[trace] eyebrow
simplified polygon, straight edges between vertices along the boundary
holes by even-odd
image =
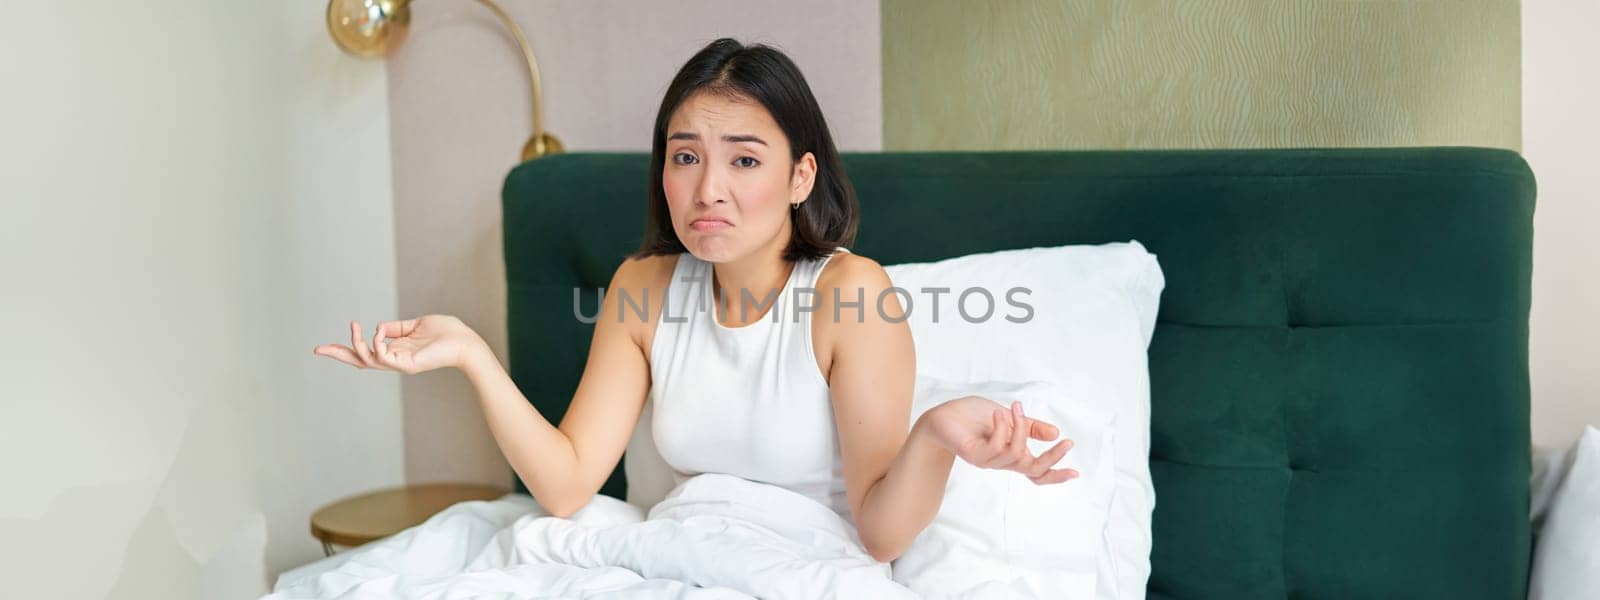
[[[721,139],[726,142],[733,143],[748,142],[752,142],[767,146],[766,142],[757,136],[748,134],[740,134],[738,135],[724,135]],[[699,134],[688,132],[675,132],[669,136],[668,140],[687,140],[696,141],[700,140]]]

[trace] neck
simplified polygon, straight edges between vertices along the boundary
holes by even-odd
[[[739,302],[751,304],[746,310],[748,316],[764,316],[763,303],[771,295],[781,292],[794,266],[783,258],[783,250],[788,246],[788,235],[781,235],[768,244],[737,260],[712,264],[713,282],[713,292],[724,312],[721,320],[725,322],[740,322]],[[751,299],[747,300],[744,290],[748,290],[748,295]]]

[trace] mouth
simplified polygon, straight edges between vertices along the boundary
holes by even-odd
[[[690,226],[693,230],[703,232],[720,230],[733,227],[731,223],[724,219],[718,218],[702,218],[691,221]]]

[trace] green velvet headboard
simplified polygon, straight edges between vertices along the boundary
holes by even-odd
[[[890,265],[1001,249],[1138,240],[1157,255],[1167,280],[1150,354],[1152,393],[1151,470],[1157,492],[1150,598],[1523,598],[1529,561],[1528,484],[1530,453],[1527,343],[1535,185],[1526,163],[1511,150],[1451,148],[1087,151],[845,154],[845,165],[859,195],[864,217],[854,251]],[[591,329],[573,317],[573,287],[584,287],[586,315],[617,265],[639,242],[645,215],[647,154],[576,152],[525,163],[509,173],[503,194],[511,375],[547,419],[560,422],[584,366]],[[620,468],[602,492],[619,497],[625,492]]]

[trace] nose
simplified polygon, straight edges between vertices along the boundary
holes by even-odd
[[[718,169],[713,166],[708,166],[700,170],[700,177],[696,191],[696,203],[700,205],[707,205],[726,202],[726,194],[721,182],[721,175]]]

